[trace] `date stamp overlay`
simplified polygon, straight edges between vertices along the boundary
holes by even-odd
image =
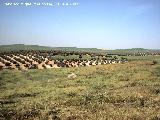
[[[41,7],[46,6],[52,7],[61,6],[78,6],[81,4],[78,2],[2,2],[4,3],[0,3],[0,6],[13,7],[11,6],[16,7],[34,7],[32,6],[37,7],[35,6],[39,7],[37,6],[43,6]]]

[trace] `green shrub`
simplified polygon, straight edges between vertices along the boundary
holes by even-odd
[[[157,64],[158,62],[155,60],[153,60],[153,65]]]

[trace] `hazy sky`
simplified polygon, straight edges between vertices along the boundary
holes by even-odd
[[[109,49],[128,48],[151,48],[160,49],[160,0],[44,0],[43,1],[51,3],[58,2],[63,3],[61,2],[70,3],[77,2],[80,4],[77,6],[61,6],[63,5],[53,7],[49,6],[7,6],[3,3],[8,2],[25,2],[33,2],[33,0],[0,0],[0,44],[32,44],[57,47],[61,46],[74,47],[84,47],[105,48]],[[42,0],[38,0],[34,0],[34,2],[42,2]]]

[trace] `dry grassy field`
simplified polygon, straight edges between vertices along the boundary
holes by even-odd
[[[31,120],[95,120],[159,120],[160,118],[160,63],[154,63],[153,60],[146,60],[135,60],[122,64],[112,64],[92,66],[84,67],[72,68],[48,69],[38,70],[36,69],[24,71],[16,70],[4,70],[0,71],[0,120],[22,120],[26,119]],[[73,73],[75,77],[67,77]]]

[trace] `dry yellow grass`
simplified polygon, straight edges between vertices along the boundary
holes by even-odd
[[[152,65],[152,61],[142,60],[144,61],[134,61],[123,64],[105,65],[101,65],[90,67],[70,68],[39,70],[20,71],[14,70],[15,71],[6,70],[0,71],[0,119],[4,120],[13,119],[27,119],[44,120],[48,119],[63,120],[75,120],[73,119],[82,120],[160,120],[160,64]],[[73,79],[68,79],[67,76],[72,73],[76,73],[77,77]]]

